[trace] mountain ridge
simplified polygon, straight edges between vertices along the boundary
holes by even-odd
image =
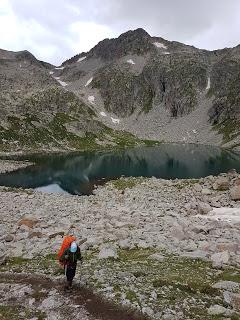
[[[150,140],[170,142],[197,143],[236,147],[240,146],[240,134],[239,130],[240,116],[239,108],[240,94],[239,82],[240,76],[240,45],[232,48],[210,51],[157,37],[150,36],[144,29],[139,28],[124,33],[117,38],[102,40],[88,52],[78,54],[62,63],[59,67],[40,61],[27,51],[11,52],[4,50],[0,50],[0,83],[2,90],[0,97],[0,106],[2,113],[0,120],[0,137],[5,140],[4,149],[9,144],[7,130],[8,124],[12,128],[11,115],[24,116],[23,126],[26,133],[32,130],[32,123],[25,124],[28,115],[40,117],[38,127],[48,127],[56,113],[58,104],[62,105],[61,112],[65,113],[64,121],[61,125],[64,134],[60,136],[64,143],[58,144],[61,148],[65,146],[64,133],[68,136],[69,132],[81,137],[85,135],[88,121],[96,122],[96,127],[106,128],[105,137],[109,129],[113,132],[128,132],[142,140]],[[80,115],[73,114],[69,115],[69,105],[72,99],[89,111]],[[45,116],[36,109],[44,104],[45,111],[49,116],[49,122]],[[51,130],[51,143],[56,139],[54,131]],[[94,132],[95,138],[102,135],[98,132]],[[19,140],[15,131],[15,141]],[[72,143],[69,139],[67,145]],[[80,148],[79,143],[75,147]],[[52,102],[55,109],[51,107]]]

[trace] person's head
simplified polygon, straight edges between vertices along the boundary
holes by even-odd
[[[70,250],[72,253],[76,253],[77,249],[77,245],[75,241],[74,241],[71,243]]]

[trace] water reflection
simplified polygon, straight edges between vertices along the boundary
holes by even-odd
[[[158,178],[196,178],[227,171],[234,168],[240,171],[240,154],[235,152],[220,149],[206,146],[164,144],[157,147],[144,147],[112,152],[93,152],[77,154],[59,155],[47,155],[28,157],[29,160],[36,161],[36,165],[7,174],[0,175],[0,185],[16,187],[33,188],[47,192],[67,192],[73,194],[89,194],[92,192],[94,185],[103,183],[107,180],[116,178],[122,176],[140,176],[149,177],[154,176]]]

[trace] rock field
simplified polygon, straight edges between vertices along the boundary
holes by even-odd
[[[9,190],[1,186],[0,214],[1,222],[0,229],[1,271],[14,273],[27,272],[34,274],[46,274],[53,279],[63,279],[54,256],[57,251],[65,234],[73,233],[79,238],[88,238],[82,246],[84,260],[81,279],[79,272],[76,281],[108,299],[126,307],[130,307],[153,319],[240,319],[240,309],[240,175],[233,170],[215,177],[211,176],[197,180],[172,180],[136,178],[119,179],[97,188],[92,196],[74,196],[63,194],[49,194],[28,190]]]

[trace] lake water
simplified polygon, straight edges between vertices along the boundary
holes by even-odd
[[[131,176],[155,177],[168,179],[179,178],[195,178],[204,177],[208,175],[215,175],[233,168],[240,172],[240,153],[225,150],[218,148],[207,146],[196,145],[162,144],[163,145],[152,147],[142,147],[124,150],[99,152],[89,152],[60,155],[42,155],[25,157],[25,159],[36,162],[36,165],[10,173],[0,175],[0,185],[14,187],[33,188],[48,192],[66,192],[72,194],[91,194],[95,185],[102,184],[106,181],[124,176],[128,177]]]

